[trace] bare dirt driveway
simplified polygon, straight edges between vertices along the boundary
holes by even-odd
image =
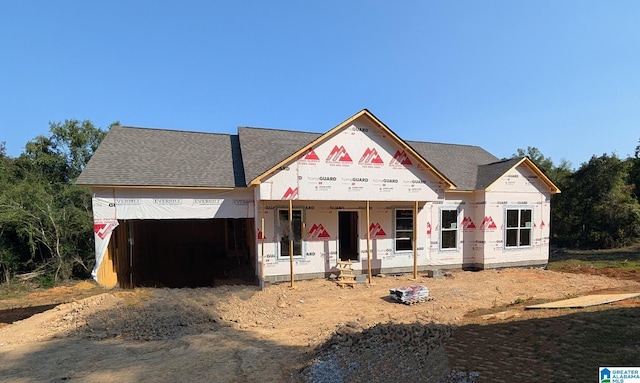
[[[639,314],[640,300],[634,299],[588,309],[524,310],[525,304],[551,301],[603,291],[640,292],[640,282],[596,275],[570,274],[538,269],[504,269],[477,272],[455,271],[440,279],[423,277],[411,281],[410,275],[374,277],[373,283],[343,288],[328,280],[297,281],[293,290],[288,283],[268,286],[262,292],[255,286],[222,286],[213,288],[175,289],[95,290],[89,282],[78,283],[75,295],[63,290],[71,302],[47,308],[46,302],[59,303],[52,289],[44,300],[42,294],[0,301],[0,313],[6,315],[25,306],[41,305],[48,310],[0,328],[0,382],[293,382],[313,379],[299,372],[306,366],[311,366],[321,346],[345,326],[360,331],[382,324],[389,326],[442,326],[453,329],[443,346],[443,356],[435,366],[478,372],[477,382],[495,382],[582,381],[597,376],[598,365],[640,364]],[[342,373],[332,381],[400,381],[388,365],[368,366],[374,353],[369,346],[355,347],[350,341],[346,360],[340,362],[354,370],[367,371],[367,375]],[[414,284],[427,286],[433,300],[414,305],[403,305],[389,299],[389,289]],[[582,339],[585,335],[621,327],[611,319],[626,321],[622,338]],[[597,343],[614,341],[624,353],[611,355]],[[404,358],[424,353],[419,345],[404,348]],[[430,375],[413,372],[413,380],[428,381]],[[575,348],[569,343],[557,340],[574,336]],[[611,360],[627,354],[632,355],[630,360]],[[96,295],[83,294],[83,290],[94,291]],[[593,350],[583,345],[593,343]]]

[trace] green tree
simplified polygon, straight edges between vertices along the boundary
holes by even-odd
[[[528,157],[552,182],[562,190],[563,189],[563,185],[568,176],[572,175],[571,163],[563,159],[557,167],[550,158],[544,156],[538,148],[529,146],[526,150],[518,148],[516,153],[511,157]]]
[[[512,157],[527,157],[541,170],[547,175],[553,170],[554,166],[553,162],[551,159],[544,156],[537,147],[533,147],[529,146],[526,150],[518,147],[516,154]]]
[[[25,150],[18,158],[10,159],[2,152],[0,174],[0,181],[3,187],[0,191],[0,242],[3,246],[0,252],[0,263],[12,272],[22,272],[37,271],[46,274],[56,280],[64,279],[74,275],[87,276],[92,266],[93,258],[91,197],[88,190],[76,186],[74,182],[96,149],[106,132],[96,127],[89,121],[66,120],[62,123],[50,123],[50,135],[37,137],[26,144]]]
[[[16,254],[20,253],[15,248],[16,241],[12,236],[14,232],[11,226],[0,222],[0,283],[6,282],[10,279],[10,274],[15,271],[18,261]],[[6,146],[5,142],[0,142],[0,197],[5,189],[12,183],[11,170],[14,161],[6,155]]]
[[[608,248],[624,246],[638,239],[638,229],[640,225],[640,204],[632,195],[633,185],[628,184],[628,179],[631,162],[620,160],[617,156],[605,154],[599,157],[593,156],[588,163],[584,164],[569,178],[558,204],[554,222],[557,236],[565,245],[595,248]]]
[[[66,120],[62,123],[50,123],[51,138],[53,145],[64,160],[67,167],[67,175],[69,180],[75,180],[80,174],[82,170],[89,160],[106,134],[106,132],[96,127],[88,120],[80,121],[72,119],[73,120]],[[116,121],[108,127],[120,124]]]
[[[636,199],[640,202],[640,139],[639,142],[635,149],[635,154],[633,158],[628,159],[631,163],[629,173],[629,182],[633,188],[633,193]]]

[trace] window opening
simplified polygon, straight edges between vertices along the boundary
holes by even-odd
[[[291,228],[289,225],[289,210],[278,210],[278,224],[281,235],[280,244],[280,257],[289,257],[289,243],[290,239],[293,239],[293,256],[302,256],[302,211],[293,209],[292,212],[292,217]]]
[[[507,209],[506,214],[506,239],[505,241],[506,247],[526,247],[531,246],[532,216],[532,209]]]
[[[413,210],[395,210],[395,247],[396,251],[409,251],[413,249]]]
[[[458,230],[457,223],[457,217],[458,213],[457,210],[446,210],[442,209],[441,212],[441,238],[440,242],[441,246],[441,249],[457,249],[457,234]]]

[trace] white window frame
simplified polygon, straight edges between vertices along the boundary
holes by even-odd
[[[533,225],[534,219],[533,215],[534,209],[530,206],[513,206],[509,207],[505,207],[504,214],[504,231],[503,235],[504,241],[504,249],[516,249],[531,248],[533,245]],[[508,215],[510,211],[517,211],[517,221],[515,225],[509,226],[510,224]],[[529,243],[525,245],[521,244],[522,240],[522,234],[524,231],[528,231],[528,235]],[[508,240],[509,234],[516,232],[515,245],[510,245]],[[530,220],[529,222],[523,221],[522,211],[529,211]]]
[[[413,209],[407,208],[395,208],[394,211],[393,221],[394,225],[394,252],[399,253],[412,252],[415,238],[413,238],[415,221],[414,223],[414,213]],[[405,220],[410,219],[411,223],[411,229],[398,229],[398,211],[405,211],[410,213],[410,216],[406,217],[402,217],[399,219]],[[410,249],[398,249],[398,240],[404,241],[409,240],[410,242]]]
[[[439,250],[444,251],[458,251],[459,229],[458,221],[460,214],[460,209],[456,206],[452,206],[448,207],[444,206],[439,209],[440,232],[438,233],[439,237]],[[443,247],[443,234],[446,232],[455,232],[455,247]],[[455,211],[456,215],[455,222],[450,223],[449,227],[447,228],[444,227],[443,216],[443,212]]]

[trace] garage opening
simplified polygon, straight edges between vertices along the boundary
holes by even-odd
[[[109,250],[118,282],[119,287],[129,288],[145,286],[152,287],[201,287],[228,284],[253,284],[257,283],[254,267],[255,263],[255,246],[253,228],[253,219],[174,219],[172,220],[138,220],[120,221],[118,226],[114,231],[109,244]]]

